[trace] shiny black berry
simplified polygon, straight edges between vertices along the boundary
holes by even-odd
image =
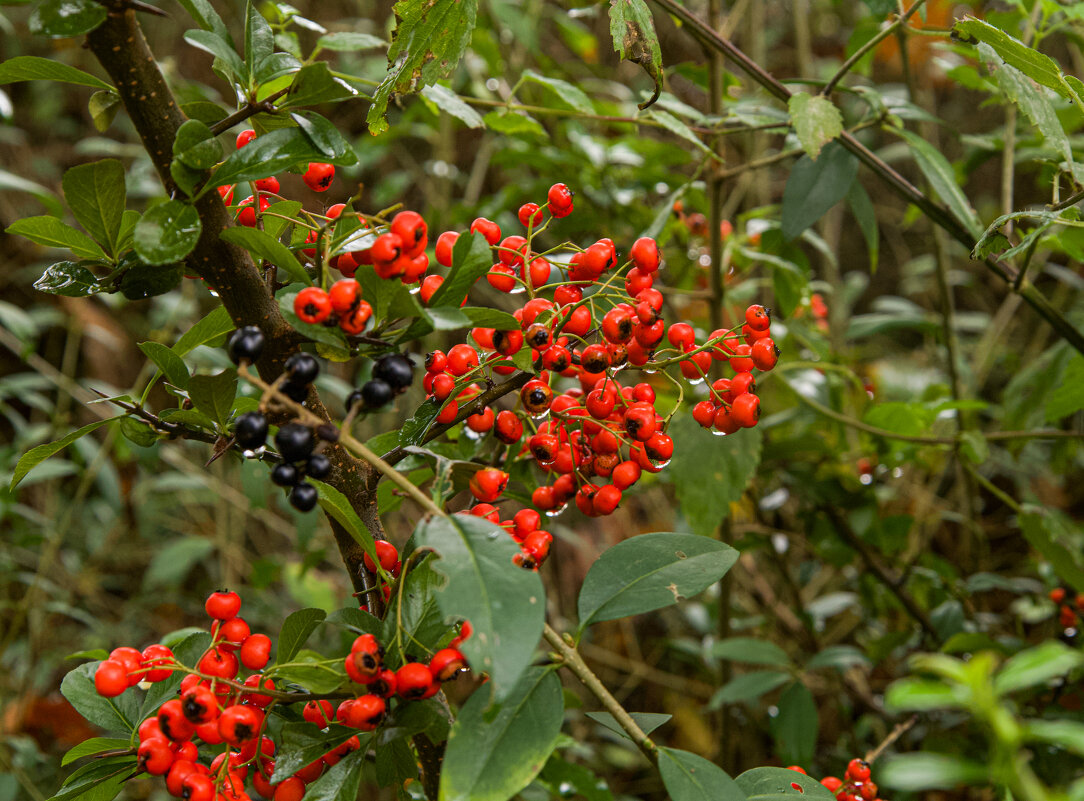
[[[375,363],[372,373],[373,378],[383,381],[396,391],[403,390],[410,386],[413,380],[413,365],[409,358],[401,354],[389,354],[379,358]]]
[[[298,384],[288,380],[281,385],[280,390],[287,397],[296,403],[303,403],[307,400],[309,388],[307,384]]]
[[[354,390],[346,398],[345,404],[347,411],[352,409],[359,404],[363,403],[363,398],[360,390]]]
[[[293,487],[289,495],[289,501],[292,506],[300,511],[305,512],[310,511],[317,505],[318,494],[316,489],[313,485],[306,482],[301,482]]]
[[[364,406],[369,409],[375,409],[383,407],[391,401],[394,395],[394,391],[388,383],[378,378],[374,378],[363,385],[361,390]]]
[[[271,470],[271,481],[278,486],[285,487],[290,487],[298,483],[301,477],[300,472],[293,464],[287,463],[280,463]]]
[[[308,476],[317,479],[324,479],[330,472],[331,468],[331,464],[328,458],[322,453],[315,453],[310,456],[306,465],[305,471]]]
[[[258,412],[248,412],[238,416],[235,422],[234,436],[237,444],[246,449],[252,450],[265,445],[268,432],[268,424],[264,415]]]
[[[245,326],[233,332],[229,338],[227,345],[228,356],[235,363],[239,363],[243,360],[254,362],[260,358],[265,342],[265,336],[258,326]]]
[[[290,355],[285,364],[285,371],[291,383],[304,386],[312,383],[318,375],[320,370],[318,361],[311,354],[301,352]]]
[[[312,452],[315,443],[313,434],[310,428],[298,423],[290,423],[281,427],[275,436],[275,445],[285,461],[290,462],[305,461]]]

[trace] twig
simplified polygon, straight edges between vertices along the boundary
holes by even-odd
[[[912,728],[918,722],[918,715],[913,715],[909,718],[896,725],[890,733],[875,747],[866,753],[864,761],[871,764],[882,755],[883,752],[892,745],[904,734]]]
[[[918,0],[908,11],[882,30],[852,54],[841,66],[824,87],[822,94],[826,97],[831,95],[837,83],[869,52],[876,47],[885,39],[903,26],[924,4],[927,0]]]
[[[242,108],[211,126],[210,131],[216,136],[228,130],[237,124],[259,113],[272,113],[276,111],[274,102],[288,93],[291,87],[285,87],[261,101],[248,103]]]

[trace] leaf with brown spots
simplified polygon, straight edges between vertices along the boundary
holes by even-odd
[[[651,14],[644,0],[610,0],[610,30],[616,52],[620,53],[622,59],[640,64],[652,79],[655,85],[654,93],[648,100],[638,106],[641,110],[653,105],[660,95],[662,85],[662,60],[661,51]]]

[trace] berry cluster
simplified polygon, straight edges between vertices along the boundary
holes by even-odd
[[[408,356],[396,352],[379,357],[374,363],[370,380],[364,383],[360,389],[353,392],[346,398],[346,409],[351,410],[357,408],[364,411],[375,410],[387,405],[396,395],[402,393],[413,383],[414,365]]]
[[[469,667],[458,646],[471,635],[469,624],[462,622],[459,635],[425,662],[407,661],[395,671],[385,665],[382,645],[370,633],[357,637],[344,661],[344,690],[338,705],[297,692],[295,700],[262,672],[269,663],[272,641],[266,634],[254,633],[240,615],[241,599],[235,592],[219,591],[209,596],[204,607],[211,619],[211,644],[192,669],[181,665],[167,646],[153,644],[142,651],[119,646],[96,668],[94,682],[98,694],[109,699],[120,695],[132,686],[166,680],[177,670],[187,673],[180,685],[180,695],[165,702],[138,726],[137,760],[140,768],[150,775],[164,776],[168,793],[186,801],[250,801],[246,785],[265,798],[277,801],[301,801],[308,785],[361,744],[356,734],[292,775],[274,783],[276,743],[269,733],[266,711],[274,699],[278,705],[297,704],[304,719],[324,729],[334,722],[368,733],[382,724],[391,705],[430,697]],[[241,667],[252,673],[240,683]],[[201,759],[210,752],[216,752],[207,764]]]
[[[1084,593],[1078,594],[1074,598],[1069,599],[1067,590],[1059,587],[1049,591],[1049,599],[1059,607],[1059,622],[1066,633],[1075,632],[1078,628],[1079,619],[1084,612]]]
[[[842,779],[834,776],[828,776],[820,780],[822,785],[835,794],[838,801],[882,801],[878,796],[878,787],[871,779],[871,768],[869,763],[856,757],[850,761]],[[788,770],[793,770],[808,776],[804,769],[798,766],[789,766]]]

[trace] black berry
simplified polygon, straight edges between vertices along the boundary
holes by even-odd
[[[381,380],[397,391],[409,387],[413,379],[413,365],[409,358],[401,354],[388,354],[378,359],[373,367],[372,378]]]
[[[308,397],[308,385],[295,383],[289,380],[280,386],[280,391],[290,399],[296,403],[304,403]]]
[[[316,488],[313,485],[306,482],[301,482],[293,487],[289,495],[289,501],[293,507],[303,512],[311,511],[316,506],[318,495]]]
[[[315,357],[307,353],[299,352],[290,356],[285,363],[285,371],[291,383],[303,386],[310,384],[315,380],[319,373],[319,364]]]
[[[331,464],[327,456],[321,453],[315,453],[310,456],[306,465],[306,474],[311,477],[317,479],[324,479],[330,472],[331,468]]]
[[[265,343],[265,336],[258,326],[245,326],[233,332],[228,340],[227,349],[230,359],[235,363],[239,363],[243,360],[255,362],[261,354]]]
[[[293,464],[287,463],[282,463],[275,466],[271,471],[271,479],[274,484],[283,487],[290,487],[298,483],[301,477],[299,471]]]
[[[235,422],[234,436],[237,443],[245,449],[255,449],[265,445],[268,432],[268,424],[264,415],[258,412],[248,412],[238,416]]]
[[[352,409],[357,405],[363,403],[363,398],[360,390],[353,390],[347,397],[345,403],[346,408],[348,411]]]
[[[373,409],[381,408],[390,402],[393,398],[394,392],[391,386],[386,382],[378,378],[374,378],[363,385],[361,392],[364,404],[366,408]]]
[[[297,462],[306,460],[312,452],[315,443],[311,429],[304,425],[297,423],[290,423],[281,427],[275,436],[275,444],[284,460],[288,462]]]

